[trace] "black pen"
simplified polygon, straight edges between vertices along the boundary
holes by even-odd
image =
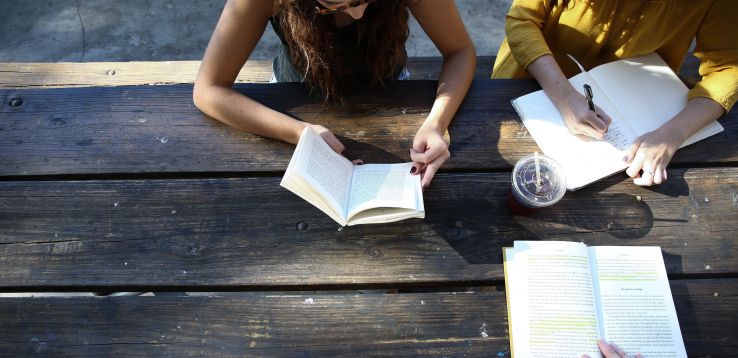
[[[584,84],[585,97],[586,97],[588,103],[589,109],[595,113],[599,118],[599,116],[597,113],[596,108],[593,101],[593,93],[591,88],[588,84]]]
[[[592,87],[585,83],[584,86],[584,94],[586,98],[587,96],[587,103],[589,106],[589,110],[596,113],[594,114],[598,117],[601,115],[597,114],[597,110],[594,105],[594,101],[591,99],[595,97],[592,93]]]

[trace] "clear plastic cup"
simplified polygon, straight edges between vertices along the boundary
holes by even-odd
[[[512,173],[512,181],[511,190],[508,195],[507,205],[516,215],[530,215],[539,209],[553,205],[563,197],[566,191],[566,182],[563,169],[558,163],[548,156],[537,154],[540,172],[540,182],[536,170],[536,155],[529,155],[522,158],[516,163]]]

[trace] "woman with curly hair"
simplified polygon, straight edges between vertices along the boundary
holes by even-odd
[[[410,153],[413,163],[412,174],[423,174],[422,185],[427,187],[438,169],[449,157],[448,145],[442,137],[469,88],[476,65],[475,51],[452,0],[228,0],[206,51],[195,83],[193,98],[196,105],[203,112],[237,129],[295,144],[306,126],[312,126],[336,152],[342,153],[346,148],[327,128],[296,120],[269,108],[233,90],[232,86],[237,75],[262,35],[268,23],[272,25],[282,44],[273,64],[273,82],[303,82],[315,93],[320,94],[326,102],[340,100],[342,91],[348,84],[382,85],[393,80],[407,78],[405,43],[409,35],[408,24],[409,14],[413,15],[444,57],[435,100],[431,112],[417,132]]]

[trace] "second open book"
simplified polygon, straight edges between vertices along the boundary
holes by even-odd
[[[592,357],[601,357],[597,347],[598,337],[614,343],[630,354],[641,353],[644,357],[687,358],[660,248],[611,246],[588,247],[582,243],[546,241],[516,241],[513,248],[503,248],[505,278],[512,357],[581,357],[584,352]]]
[[[628,164],[622,160],[626,150],[637,137],[657,129],[677,114],[687,105],[688,89],[657,53],[646,55],[617,61],[598,66],[587,73],[580,64],[581,73],[568,80],[582,94],[584,83],[591,86],[595,103],[613,119],[604,141],[584,140],[569,133],[561,115],[553,103],[542,90],[514,99],[513,105],[531,135],[543,152],[561,164],[566,172],[567,189],[574,190],[627,168]],[[721,132],[724,128],[716,121],[703,128],[683,143],[682,147]]]
[[[420,175],[410,175],[412,163],[390,164],[376,164],[354,165],[346,158],[336,153],[312,127],[306,127],[303,132],[283,178],[281,185],[315,206],[343,226],[349,225],[392,222],[410,218],[424,218],[425,215]]]

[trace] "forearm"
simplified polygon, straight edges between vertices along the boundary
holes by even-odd
[[[553,56],[549,55],[544,55],[535,60],[527,67],[527,71],[534,77],[541,86],[548,97],[558,106],[568,97],[576,91],[563,73]]]
[[[303,128],[308,124],[294,119],[286,115],[265,106],[227,87],[213,85],[205,87],[195,86],[194,97],[196,106],[204,113],[230,126],[240,130],[275,139],[294,144],[298,142]]]
[[[476,56],[473,47],[470,47],[448,56],[444,60],[443,66],[439,78],[437,91],[435,100],[430,113],[423,125],[432,128],[440,133],[444,133],[448,127],[455,114],[467,93],[472,81],[476,66]]]
[[[724,114],[724,109],[720,104],[711,99],[699,97],[700,98],[694,98],[688,102],[687,106],[659,129],[669,133],[674,140],[676,145],[680,145],[695,133],[705,126],[718,118]]]

